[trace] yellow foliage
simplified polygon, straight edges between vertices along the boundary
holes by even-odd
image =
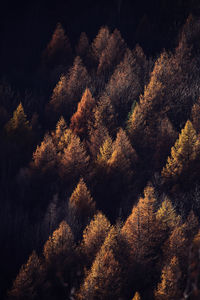
[[[171,155],[172,156],[168,157],[166,166],[163,168],[162,175],[165,178],[175,178],[180,175],[183,171],[183,170],[188,168],[191,161],[193,161],[196,159],[200,152],[200,143],[197,137],[195,129],[193,127],[192,123],[188,120],[184,128],[179,135],[179,137],[174,146],[172,147],[171,151]]]
[[[181,272],[179,266],[178,260],[176,256],[174,256],[171,260],[169,265],[165,265],[162,271],[161,279],[161,283],[159,283],[156,291],[155,292],[155,299],[158,300],[179,300],[180,298],[180,294],[179,281],[181,276]]]
[[[72,194],[69,200],[69,206],[74,212],[80,216],[86,217],[86,218],[93,215],[95,210],[95,202],[94,202],[88,189],[82,178],[81,178],[76,188]]]
[[[64,264],[65,259],[69,259],[71,251],[74,249],[74,238],[71,230],[68,224],[64,221],[62,221],[57,229],[53,232],[52,237],[51,235],[46,243],[45,242],[43,253],[46,261],[51,263],[55,263],[57,260],[61,260],[59,261]]]
[[[100,212],[98,212],[91,221],[90,223],[85,229],[83,233],[83,240],[81,246],[82,251],[85,253],[90,263],[91,263],[99,250],[105,239],[110,229],[111,225],[107,218]]]
[[[137,292],[136,292],[132,300],[141,300],[140,294]]]
[[[110,158],[112,154],[113,150],[113,144],[112,139],[108,136],[101,147],[100,148],[99,153],[97,157],[97,162],[100,164],[104,163],[103,164],[107,163],[107,162]]]
[[[179,224],[180,224],[181,219],[179,215],[178,217],[173,206],[170,200],[166,198],[162,203],[161,206],[157,212],[156,215],[157,220],[158,220],[163,224],[164,228],[168,228],[172,230],[173,228]]]

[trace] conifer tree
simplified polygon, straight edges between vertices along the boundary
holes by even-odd
[[[122,288],[123,284],[126,280],[128,266],[126,253],[127,249],[119,229],[112,226],[105,240],[92,265],[90,270],[86,276],[78,294],[79,299],[110,299],[119,298],[122,293]]]
[[[156,198],[154,189],[150,186],[147,186],[144,191],[144,198],[140,198],[137,205],[133,207],[132,213],[130,215],[127,219],[122,229],[123,234],[125,235],[129,243],[132,253],[133,257],[139,262],[145,265],[154,262],[155,257],[157,252],[159,248],[162,244],[163,234],[163,229],[156,218]]]
[[[199,154],[200,144],[196,134],[196,132],[192,125],[191,121],[187,121],[184,128],[182,130],[180,135],[179,133],[179,137],[174,146],[172,147],[171,152],[171,156],[169,157],[168,158],[166,166],[163,168],[162,175],[164,179],[169,180],[175,180],[181,175],[185,172],[189,171],[189,169],[191,166],[192,162],[193,162],[197,159]]]
[[[45,287],[46,291],[45,292],[47,297],[55,299],[60,295],[61,299],[69,295],[70,291],[72,287],[72,283],[76,275],[77,269],[77,254],[74,241],[74,237],[70,228],[68,224],[64,221],[62,221],[57,229],[53,233],[46,242],[44,246],[43,253],[45,260],[46,273],[47,279],[47,283]]]
[[[102,166],[106,166],[107,163],[109,159],[110,159],[113,152],[113,144],[112,140],[109,135],[105,140],[101,147],[100,147],[98,156],[97,157],[97,161],[98,165]]]
[[[75,135],[69,130],[68,129],[66,133],[63,137],[63,139],[59,145],[63,150],[60,154],[59,161],[59,173],[64,182],[68,182],[75,183],[75,181],[77,181],[79,177],[85,175],[87,170],[89,161],[89,157],[86,152],[84,145],[81,143],[80,138]],[[62,142],[62,147],[61,145]]]
[[[98,68],[97,70],[98,74],[106,74],[110,72],[113,68],[115,66],[120,62],[123,57],[124,53],[125,53],[126,47],[125,43],[121,36],[120,32],[116,29],[115,29],[113,33],[111,35],[108,41],[106,46],[102,52],[100,57],[99,62]]]
[[[89,41],[87,36],[85,32],[82,32],[79,39],[78,43],[76,47],[76,55],[82,57],[80,58],[85,58],[89,49]]]
[[[61,24],[59,23],[58,23],[54,32],[52,36],[51,40],[47,46],[46,50],[44,52],[44,60],[48,67],[54,67],[59,65],[63,65],[67,66],[67,64],[71,61],[72,57],[72,51],[70,42]]]
[[[180,282],[181,274],[181,273],[178,260],[176,256],[174,256],[171,260],[169,265],[165,265],[162,271],[161,279],[161,283],[159,283],[156,291],[155,292],[155,299],[158,300],[172,300],[170,299],[179,300],[181,296]]]
[[[110,33],[108,27],[104,26],[105,27],[101,27],[96,37],[92,43],[91,48],[91,54],[95,61],[99,61],[100,58],[102,53],[107,45],[108,41],[110,37]]]
[[[83,239],[81,245],[81,249],[87,260],[87,266],[91,266],[91,264],[96,256],[96,255],[100,249],[111,227],[111,225],[107,218],[100,212],[98,212],[91,221],[90,223],[85,229],[83,233]]]
[[[19,299],[23,300],[30,299],[39,299],[38,286],[42,285],[43,279],[42,266],[40,260],[37,255],[35,251],[33,251],[33,252],[28,259],[27,263],[26,263],[21,267],[19,272],[13,284],[12,288],[9,292],[9,299]]]
[[[95,209],[95,203],[92,198],[90,193],[84,181],[83,182],[83,178],[81,178],[77,186],[71,196],[69,200],[69,209],[74,213],[76,217],[83,221],[86,220],[86,221],[94,215]]]
[[[39,169],[43,172],[53,168],[56,166],[57,160],[57,151],[52,139],[52,138],[50,135],[46,134],[43,141],[42,141],[40,146],[38,146],[33,154],[33,167]]]
[[[47,107],[47,115],[49,114],[52,118],[57,120],[62,114],[67,122],[75,111],[77,103],[79,102],[82,95],[86,87],[90,85],[91,80],[87,71],[85,67],[82,62],[81,58],[77,56],[74,61],[73,65],[70,69],[67,75],[61,75],[60,79],[53,91],[51,99]]]
[[[115,133],[116,128],[115,127],[115,112],[109,96],[105,95],[106,96],[101,97],[97,103],[94,114],[94,125],[95,129],[97,129],[101,126],[105,127],[112,136],[114,132]]]
[[[192,124],[193,124],[194,128],[198,134],[200,130],[200,116],[199,118],[200,112],[200,99],[198,99],[197,103],[194,104],[192,108],[191,115]]]
[[[31,136],[31,127],[28,120],[23,108],[21,101],[20,103],[15,111],[14,110],[13,116],[6,125],[5,128],[8,135],[9,136],[17,140],[20,139],[26,139]]]
[[[172,230],[179,224],[180,224],[181,219],[180,216],[177,215],[175,210],[171,202],[168,198],[165,198],[162,203],[161,206],[156,213],[156,217],[163,226],[165,230],[170,229],[168,230]]]
[[[78,107],[76,113],[72,116],[71,121],[70,127],[74,133],[81,137],[83,139],[88,137],[88,130],[91,125],[94,121],[94,115],[95,101],[89,89],[87,88],[84,93],[78,105]]]
[[[136,292],[132,300],[141,300],[140,294],[137,292]]]

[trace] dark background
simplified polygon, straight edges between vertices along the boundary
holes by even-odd
[[[61,22],[67,33],[73,46],[75,45],[79,36],[82,31],[86,32],[91,41],[96,35],[101,25],[108,25],[111,30],[117,27],[130,47],[133,47],[137,42],[140,43],[147,55],[156,55],[163,48],[172,48],[176,42],[176,38],[178,31],[190,12],[198,15],[200,10],[200,6],[197,0],[179,0],[175,1],[165,0],[154,0],[150,1],[140,0],[121,0],[99,1],[90,0],[80,1],[76,0],[48,1],[34,1],[3,1],[0,7],[0,78],[4,77],[10,82],[18,87],[32,86],[33,74],[40,62],[42,53],[50,39],[57,22]]]

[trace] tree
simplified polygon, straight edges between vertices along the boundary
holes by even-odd
[[[81,58],[77,56],[74,61],[73,65],[70,69],[67,75],[61,75],[60,79],[53,91],[51,99],[47,107],[47,113],[52,119],[57,121],[62,114],[67,122],[75,111],[77,103],[79,102],[82,95],[87,86],[89,86],[91,80],[87,71],[85,67],[82,62]]]
[[[30,139],[31,131],[31,127],[28,120],[23,108],[21,101],[20,103],[15,111],[14,110],[13,116],[8,122],[5,126],[5,129],[8,135],[9,136],[14,139],[16,139],[16,141],[20,139],[28,139],[28,136]]]
[[[87,266],[91,267],[91,264],[95,258],[103,243],[111,227],[111,225],[108,219],[100,212],[98,212],[91,221],[89,225],[88,224],[83,233],[83,239],[81,245],[81,250],[86,257],[87,261]]]
[[[88,167],[89,161],[89,156],[88,156],[86,151],[84,145],[81,143],[80,138],[75,135],[68,129],[63,138],[59,144],[62,150],[61,151],[59,159],[59,171],[60,177],[64,180],[62,181],[67,183],[67,182],[71,184],[76,182],[80,176],[86,175],[86,171]]]
[[[50,67],[55,67],[59,65],[62,65],[67,66],[71,60],[72,58],[72,51],[70,42],[61,24],[59,23],[58,23],[54,32],[52,36],[51,40],[47,46],[46,51],[45,49],[43,56],[45,64]]]
[[[137,292],[136,292],[132,300],[141,300],[140,294]]]
[[[196,134],[195,128],[194,130],[192,123],[188,120],[186,123],[184,128],[182,130],[180,135],[179,133],[179,137],[174,145],[171,150],[171,156],[169,157],[168,158],[166,166],[164,167],[162,171],[162,175],[165,180],[172,180],[176,181],[179,177],[180,176],[187,172],[187,179],[188,177],[188,171],[190,171],[191,166],[194,161],[199,158],[198,157],[200,148],[200,144]],[[192,172],[194,171],[193,169]]]
[[[166,237],[163,233],[163,229],[156,217],[156,203],[157,201],[155,193],[154,188],[150,186],[147,186],[144,191],[144,198],[140,198],[137,205],[133,207],[132,212],[125,222],[125,223],[122,229],[122,232],[125,236],[129,244],[130,250],[132,254],[132,259],[141,264],[145,269],[146,273],[146,277],[145,282],[149,283],[152,282],[152,267],[155,271],[153,276],[158,276],[158,267],[159,259],[158,253]],[[139,275],[138,273],[139,278],[143,278],[142,271],[141,269]]]
[[[143,61],[139,61],[143,59],[141,57],[139,60],[139,50],[132,52],[128,49],[127,49],[124,56],[123,60],[118,64],[113,73],[107,85],[106,84],[105,94],[109,97],[115,112],[116,126],[123,126],[126,120],[127,115],[131,108],[133,101],[138,101],[139,95],[143,92],[144,84],[147,80],[146,80],[148,69],[148,65],[146,59],[144,55]]]
[[[110,33],[108,27],[104,26],[105,27],[101,27],[96,37],[92,43],[91,48],[91,54],[94,59],[94,60],[98,62],[101,56],[101,55],[105,48],[107,44],[110,37]]]
[[[69,200],[69,209],[75,214],[76,218],[78,218],[83,221],[87,222],[87,220],[93,216],[95,211],[95,202],[94,202],[88,189],[87,188],[86,184],[84,183],[83,178],[81,178],[77,186],[71,196]]]
[[[120,32],[116,29],[115,29],[108,40],[107,44],[101,54],[97,71],[98,74],[106,74],[112,71],[113,67],[117,65],[121,60],[122,59],[126,49],[126,46],[124,41],[121,36]]]
[[[82,57],[84,59],[86,56],[88,52],[89,48],[89,41],[87,36],[85,32],[82,32],[79,39],[78,43],[76,47],[76,55]]]
[[[198,101],[193,105],[191,113],[191,117],[192,123],[194,127],[194,128],[199,135],[200,127],[200,120],[199,116],[200,112],[200,99],[198,99]]]
[[[23,300],[30,299],[40,299],[40,294],[39,296],[38,287],[43,284],[42,283],[43,279],[41,262],[37,255],[35,251],[33,251],[33,252],[28,259],[27,263],[23,265],[22,266],[13,284],[12,288],[9,292],[9,299],[19,299]]]
[[[68,296],[72,287],[72,283],[75,277],[77,270],[77,264],[76,266],[77,259],[77,255],[74,241],[74,237],[70,228],[68,224],[64,221],[62,221],[59,226],[48,239],[44,246],[43,253],[45,260],[46,273],[48,283],[45,288],[46,288],[46,297],[49,297],[51,299],[56,299],[59,294],[60,298],[65,297],[67,293]]]
[[[181,272],[179,266],[178,260],[176,256],[174,256],[171,260],[169,266],[167,263],[164,267],[162,271],[161,279],[162,279],[161,283],[159,283],[156,291],[155,292],[155,299],[158,300],[172,300],[170,299],[179,300],[181,296],[180,282],[181,274]]]
[[[88,137],[88,130],[91,125],[94,121],[94,115],[95,101],[89,89],[87,88],[84,93],[78,105],[78,107],[76,113],[72,116],[71,121],[70,127],[74,133],[81,137],[83,139]]]
[[[109,134],[113,135],[114,134],[116,129],[115,124],[115,113],[110,97],[105,95],[106,96],[102,96],[97,103],[94,114],[94,128],[97,129],[101,126],[105,127],[108,130]]]
[[[180,224],[181,219],[179,215],[177,215],[175,210],[170,200],[166,197],[163,201],[160,207],[156,213],[156,218],[160,221],[158,222],[162,223],[165,230],[172,230],[179,224]]]
[[[111,228],[100,250],[97,254],[93,263],[90,270],[86,276],[78,294],[79,299],[116,299],[120,297],[123,293],[122,288],[127,279],[128,262],[127,261],[127,246],[120,232],[120,229],[116,227],[111,227]]]
[[[56,166],[57,162],[57,150],[53,142],[52,137],[48,134],[46,134],[43,141],[42,141],[40,146],[38,146],[33,154],[33,167],[40,170],[41,172],[45,172],[48,171]]]
[[[109,135],[105,140],[101,147],[100,147],[98,156],[97,157],[97,162],[99,166],[105,167],[108,161],[111,157],[113,150],[113,144],[112,140]]]

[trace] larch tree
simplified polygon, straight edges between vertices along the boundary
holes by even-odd
[[[156,218],[156,205],[157,201],[155,193],[154,188],[150,186],[147,186],[144,191],[144,198],[140,198],[137,205],[133,207],[132,213],[130,215],[127,219],[122,229],[123,233],[126,237],[130,246],[134,259],[144,265],[154,264],[158,258],[157,253],[158,249],[162,247],[161,246],[163,241],[163,229]]]
[[[115,227],[111,227],[111,228],[100,250],[97,254],[89,272],[87,273],[83,283],[80,288],[78,295],[79,295],[79,299],[109,299],[118,298],[123,294],[122,288],[124,281],[126,283],[128,266],[126,254],[127,249],[127,245],[125,244],[121,234],[119,228]]]
[[[80,224],[84,225],[87,224],[88,220],[94,215],[95,211],[95,203],[85,183],[82,178],[81,178],[77,186],[73,192],[69,200],[68,206],[70,211],[80,220]]]
[[[101,126],[105,127],[112,136],[114,134],[116,129],[115,126],[115,112],[109,96],[105,95],[106,96],[102,96],[97,103],[94,114],[94,128],[97,129]]]
[[[62,75],[59,81],[54,89],[52,94],[51,99],[47,107],[47,116],[49,113],[51,117],[57,121],[62,114],[66,121],[68,121],[76,109],[76,107],[81,98],[81,97],[87,86],[89,86],[91,80],[86,68],[83,64],[81,59],[78,55],[74,61],[73,66],[69,70],[68,75]]]
[[[120,32],[116,29],[115,29],[111,35],[108,41],[106,46],[102,52],[99,61],[99,63],[97,71],[98,74],[103,74],[108,75],[119,62],[120,62],[124,55],[126,48],[126,47],[125,43],[121,36]]]
[[[42,285],[43,281],[43,274],[41,262],[38,256],[34,250],[33,252],[28,259],[27,263],[26,263],[21,267],[19,272],[16,278],[13,283],[13,285],[11,289],[8,294],[8,299],[24,300],[29,299],[35,299],[35,300],[40,298],[40,294],[38,293],[39,289],[39,286]]]
[[[110,33],[108,27],[104,26],[105,27],[101,27],[97,35],[92,43],[91,48],[91,55],[96,62],[98,62],[100,58],[102,53],[107,45],[108,41],[110,37]]]
[[[136,292],[132,300],[141,300],[140,294],[137,292]]]
[[[188,120],[185,125],[185,127],[184,127],[179,135],[179,137],[174,145],[171,150],[171,155],[172,156],[168,157],[166,166],[163,168],[162,173],[163,178],[167,181],[170,180],[177,180],[182,174],[182,176],[187,174],[187,179],[188,177],[188,173],[193,165],[193,161],[194,163],[197,159],[197,163],[200,149],[200,143],[195,130],[193,127],[192,123]],[[194,169],[192,169],[193,173]]]
[[[89,157],[84,146],[81,142],[79,137],[75,135],[69,130],[66,131],[68,132],[64,135],[63,146],[63,151],[61,151],[59,158],[59,173],[64,182],[73,183],[75,183],[80,177],[85,175],[88,167],[89,161]],[[59,142],[59,146],[61,146],[60,144]]]
[[[81,245],[81,250],[87,260],[87,267],[90,267],[92,263],[100,249],[111,227],[111,225],[108,219],[100,212],[98,212],[87,226],[84,231],[83,234],[83,239]]]
[[[47,134],[46,134],[43,141],[41,143],[39,147],[38,145],[33,155],[33,161],[32,166],[42,172],[44,172],[48,171],[56,166],[57,162],[57,150],[53,142],[51,135]]]
[[[62,297],[70,292],[72,285],[72,281],[74,278],[77,268],[76,263],[77,259],[77,255],[74,241],[74,237],[70,228],[68,224],[64,221],[62,221],[57,229],[53,233],[46,242],[44,246],[43,253],[45,260],[45,266],[47,275],[47,279],[48,283],[46,286],[46,295],[50,297],[52,295],[56,294]],[[62,296],[60,295],[62,292]]]
[[[200,97],[197,102],[193,105],[191,113],[191,120],[194,127],[194,128],[199,135],[200,129]]]
[[[179,223],[180,225],[181,220],[180,216],[176,214],[176,212],[170,200],[166,197],[165,198],[162,202],[161,206],[160,207],[156,213],[156,218],[160,221],[158,222],[162,224],[165,230],[166,231],[170,230],[171,232]]]
[[[87,143],[89,150],[90,153],[93,159],[96,159],[97,156],[100,148],[103,144],[105,140],[105,139],[109,137],[109,135],[108,131],[106,127],[99,123],[98,124],[96,128],[90,128],[89,133],[89,140]]]
[[[176,256],[175,256],[171,259],[170,263],[165,265],[162,271],[161,279],[161,283],[159,283],[156,291],[155,292],[155,299],[158,300],[169,300],[173,299],[175,300],[179,300],[181,296],[181,288],[180,283],[181,273],[178,260]]]
[[[94,122],[94,117],[95,101],[89,89],[87,88],[83,94],[83,95],[78,105],[77,111],[74,114],[71,119],[71,122],[70,127],[74,133],[78,135],[81,139],[86,139],[88,136],[88,131],[91,126]]]
[[[61,24],[59,23],[58,23],[50,41],[45,51],[44,50],[43,58],[46,65],[50,67],[55,67],[61,65],[67,66],[71,60],[72,58],[72,51],[70,42]]]
[[[84,59],[88,53],[89,47],[89,41],[87,36],[85,32],[82,32],[79,39],[78,43],[76,47],[76,55],[82,57],[80,58]]]
[[[13,113],[13,116],[8,122],[5,126],[5,129],[8,136],[12,138],[17,140],[22,139],[26,139],[30,138],[31,132],[31,127],[23,108],[21,101],[17,108]]]
[[[130,111],[133,101],[138,101],[139,95],[143,92],[145,79],[142,77],[145,77],[145,74],[141,68],[142,63],[139,64],[136,52],[134,53],[127,49],[124,56],[123,60],[117,66],[108,83],[106,86],[105,93],[111,100],[112,105],[115,111],[116,126],[123,126],[126,120],[129,111]],[[145,58],[143,64],[147,63]],[[148,65],[146,68],[148,69]]]
[[[100,166],[104,167],[106,166],[109,159],[110,159],[113,152],[113,142],[110,136],[108,136],[104,141],[104,142],[100,148],[99,150],[99,154],[97,156],[97,164]]]

